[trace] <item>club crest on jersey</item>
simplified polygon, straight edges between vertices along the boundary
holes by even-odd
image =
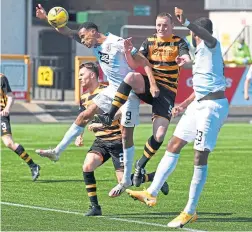
[[[100,59],[100,61],[104,63],[109,64],[109,54],[103,53],[99,51]]]
[[[105,48],[107,52],[110,52],[111,50],[111,43],[107,44],[106,43],[106,48]]]

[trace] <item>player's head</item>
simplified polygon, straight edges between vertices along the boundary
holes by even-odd
[[[201,18],[196,19],[193,23],[199,26],[204,28],[205,29],[211,34],[213,34],[213,26],[212,22],[209,18],[203,17],[199,17]],[[196,33],[191,32],[192,36],[192,42],[195,47],[196,47],[196,42],[195,38],[198,36],[194,34]]]
[[[156,26],[157,36],[163,38],[168,37],[172,34],[174,25],[173,23],[172,16],[168,13],[164,13],[166,12],[158,14],[158,15],[156,19]]]
[[[95,24],[91,22],[86,22],[81,25],[80,26],[78,32],[79,38],[80,36],[81,42],[82,44],[89,48],[94,47],[96,44],[97,46],[97,39],[99,36],[98,26]]]
[[[95,63],[91,62],[84,62],[86,63],[82,63],[79,67],[79,79],[81,83],[81,86],[84,87],[88,88],[89,87],[93,84],[98,82],[99,72],[98,66]]]

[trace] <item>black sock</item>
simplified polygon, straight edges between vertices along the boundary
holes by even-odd
[[[93,205],[98,205],[98,200],[96,190],[96,182],[94,174],[94,172],[83,172],[84,181],[86,186],[86,189],[92,206]]]
[[[118,110],[127,100],[129,95],[132,88],[132,87],[123,81],[122,81],[116,93],[109,112],[108,113],[110,117],[111,118],[113,119],[115,115]]]
[[[22,145],[20,145],[16,148],[15,153],[19,155],[18,156],[24,160],[29,166],[31,166],[35,164],[32,159],[27,153]]]
[[[158,142],[155,140],[153,134],[148,140],[145,145],[144,149],[144,153],[142,157],[141,158],[138,163],[139,167],[144,168],[153,155],[155,155],[155,154],[160,147],[162,145],[163,141],[162,142]]]

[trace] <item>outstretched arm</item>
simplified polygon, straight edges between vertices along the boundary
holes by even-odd
[[[175,8],[175,14],[178,20],[181,24],[185,26],[193,32],[199,37],[203,40],[204,40],[205,44],[210,48],[214,48],[216,46],[217,40],[217,39],[213,37],[211,33],[210,33],[204,28],[200,26],[188,21],[184,15],[183,12],[183,10],[176,7]]]
[[[56,31],[63,35],[67,36],[75,40],[80,43],[81,43],[81,41],[78,35],[78,31],[70,29],[69,27],[65,26],[64,27],[58,28],[53,27]],[[43,5],[39,4],[38,5],[36,8],[36,17],[44,21],[48,22],[47,14],[45,10],[42,6]]]

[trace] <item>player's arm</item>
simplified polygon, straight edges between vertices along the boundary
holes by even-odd
[[[177,106],[175,106],[172,110],[172,116],[175,117],[177,116],[186,109],[191,102],[195,99],[195,93],[193,92],[190,96]]]
[[[199,37],[203,40],[204,40],[205,44],[210,48],[214,48],[216,45],[217,41],[218,40],[211,35],[213,34],[211,34],[205,29],[204,28],[193,23],[188,21],[184,15],[183,12],[183,10],[176,7],[175,8],[175,14],[178,20],[181,24],[185,26],[193,32]]]
[[[179,42],[178,48],[179,46],[179,54],[176,58],[175,60],[178,65],[181,66],[182,66],[187,63],[191,62],[191,59],[189,53],[189,49],[187,44],[184,39],[181,39]]]
[[[75,40],[80,43],[81,43],[81,41],[78,35],[78,31],[70,29],[69,27],[65,26],[64,27],[58,28],[53,27],[56,31],[63,35],[67,36]],[[45,10],[42,6],[43,5],[39,4],[38,5],[36,8],[36,17],[47,22],[48,22],[47,14]]]
[[[144,67],[145,72],[148,77],[150,84],[150,91],[153,97],[158,97],[159,93],[160,92],[158,88],[152,71],[152,67],[148,60],[141,52],[137,52],[137,50],[133,47],[131,39],[133,38],[129,38],[124,40],[124,46],[125,56],[127,61],[129,65],[132,69],[135,69],[140,66]]]
[[[2,76],[1,79],[1,85],[2,91],[6,94],[7,98],[8,98],[6,107],[1,111],[1,116],[8,116],[10,112],[11,108],[14,103],[14,96],[11,89],[7,78],[5,77],[7,76]]]

